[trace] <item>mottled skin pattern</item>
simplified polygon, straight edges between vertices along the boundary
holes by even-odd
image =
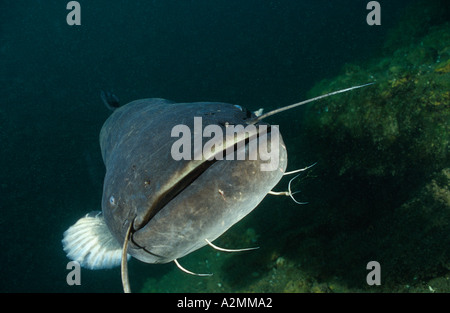
[[[128,253],[140,260],[149,263],[165,263],[181,257],[207,244],[205,240],[213,241],[256,207],[266,195],[280,180],[287,166],[287,153],[280,134],[279,147],[279,167],[273,171],[261,171],[260,167],[261,161],[222,160],[208,163],[206,160],[176,161],[171,157],[171,145],[180,138],[171,137],[172,128],[178,124],[187,125],[193,133],[194,117],[203,117],[203,127],[211,124],[220,125],[225,133],[226,125],[246,125],[245,120],[253,115],[230,104],[205,102],[193,103],[175,103],[162,99],[145,99],[132,102],[114,111],[101,129],[100,140],[103,159],[107,170],[105,178],[102,205],[103,215],[112,234],[122,244],[129,225],[133,223]],[[200,176],[192,178],[191,171],[196,171]]]

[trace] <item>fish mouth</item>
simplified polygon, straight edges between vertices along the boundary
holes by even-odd
[[[271,133],[271,127],[269,124],[261,123],[267,127],[262,133],[259,128],[252,132],[239,132],[231,141],[228,136],[222,143],[221,149],[203,155],[202,160],[193,160],[185,161],[186,165],[179,171],[173,174],[171,179],[158,190],[156,196],[151,200],[152,203],[143,215],[136,217],[133,227],[133,232],[137,231],[147,225],[152,218],[189,186],[200,176],[206,172],[213,165],[217,162],[231,160],[226,157],[232,154],[236,154],[238,150],[244,148],[248,151],[249,143],[254,140],[258,140],[262,134],[267,135]]]

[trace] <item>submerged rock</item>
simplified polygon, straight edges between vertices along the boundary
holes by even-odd
[[[450,137],[450,23],[446,22],[436,26],[435,20],[422,21],[416,16],[407,16],[426,29],[417,30],[411,38],[399,46],[399,41],[387,40],[384,56],[363,65],[347,65],[340,76],[320,82],[311,91],[310,96],[315,96],[350,86],[375,81],[375,85],[347,94],[330,98],[323,102],[317,102],[307,107],[304,119],[305,129],[305,139],[321,165],[323,189],[329,191],[315,220],[316,228],[322,225],[332,225],[331,232],[319,235],[319,242],[324,240],[321,236],[331,236],[325,247],[331,247],[327,253],[341,260],[332,262],[324,271],[330,274],[336,271],[344,277],[358,275],[352,267],[362,266],[373,258],[381,263],[386,282],[395,283],[407,281],[413,277],[428,278],[447,272],[450,261],[450,207],[449,179],[450,157],[449,149]],[[411,23],[400,23],[400,28]],[[439,17],[448,13],[439,12]]]

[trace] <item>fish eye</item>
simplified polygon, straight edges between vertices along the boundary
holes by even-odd
[[[111,196],[109,200],[109,201],[111,205],[115,205],[116,204],[114,196]]]
[[[234,106],[242,111],[243,111],[243,108],[239,105],[234,105]]]

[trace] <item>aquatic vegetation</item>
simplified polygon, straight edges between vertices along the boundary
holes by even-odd
[[[435,72],[444,73],[449,73],[450,71],[450,59],[448,59],[448,60],[442,63],[438,66],[436,67]]]
[[[450,60],[426,62],[417,51],[423,48],[407,47],[396,52],[393,57],[387,57],[365,68],[359,67],[351,72],[347,69],[344,74],[332,80],[325,80],[313,88],[310,95],[315,95],[356,82],[376,80],[377,84],[368,90],[359,93],[332,99],[326,102],[327,112],[322,110],[324,103],[315,103],[308,110],[317,114],[309,114],[305,120],[314,138],[330,140],[339,145],[359,141],[376,149],[376,157],[365,156],[364,164],[352,164],[352,168],[359,167],[372,168],[371,175],[382,175],[407,170],[414,166],[427,167],[428,171],[440,169],[448,160],[448,146],[450,138],[450,76],[447,70]],[[435,49],[440,57],[439,44],[450,45],[450,25],[446,24],[433,30],[422,40],[429,45],[428,49]],[[417,58],[406,59],[400,56],[414,54]],[[352,151],[353,159],[358,159],[358,151]],[[345,164],[341,164],[341,175],[346,171]],[[439,41],[429,41],[429,37],[439,39]],[[397,159],[392,163],[392,157]],[[403,157],[397,158],[400,153]]]
[[[306,139],[319,158],[318,163],[326,167],[323,182],[338,191],[329,197],[332,206],[323,209],[332,219],[317,219],[318,224],[335,223],[347,226],[349,217],[354,228],[342,234],[344,241],[365,243],[365,248],[351,247],[342,241],[341,253],[351,253],[345,259],[355,262],[364,260],[363,255],[377,256],[394,289],[395,283],[408,281],[415,277],[416,281],[445,274],[450,268],[450,210],[448,177],[450,162],[449,144],[450,138],[450,23],[436,25],[420,21],[415,25],[422,25],[427,31],[420,30],[400,46],[398,41],[388,40],[383,57],[371,61],[364,65],[347,65],[340,76],[320,82],[311,90],[310,97],[350,84],[373,81],[377,84],[353,94],[330,99],[324,103],[315,103],[308,107],[304,120],[306,127]],[[406,24],[410,32],[411,23],[400,23],[399,28],[404,30]],[[329,212],[345,212],[345,218]],[[342,263],[343,271],[352,271]],[[406,18],[415,20],[418,16],[411,15]],[[391,39],[399,33],[398,28]],[[365,239],[359,241],[357,235]],[[334,254],[340,254],[337,248]],[[338,183],[342,188],[335,188]]]

